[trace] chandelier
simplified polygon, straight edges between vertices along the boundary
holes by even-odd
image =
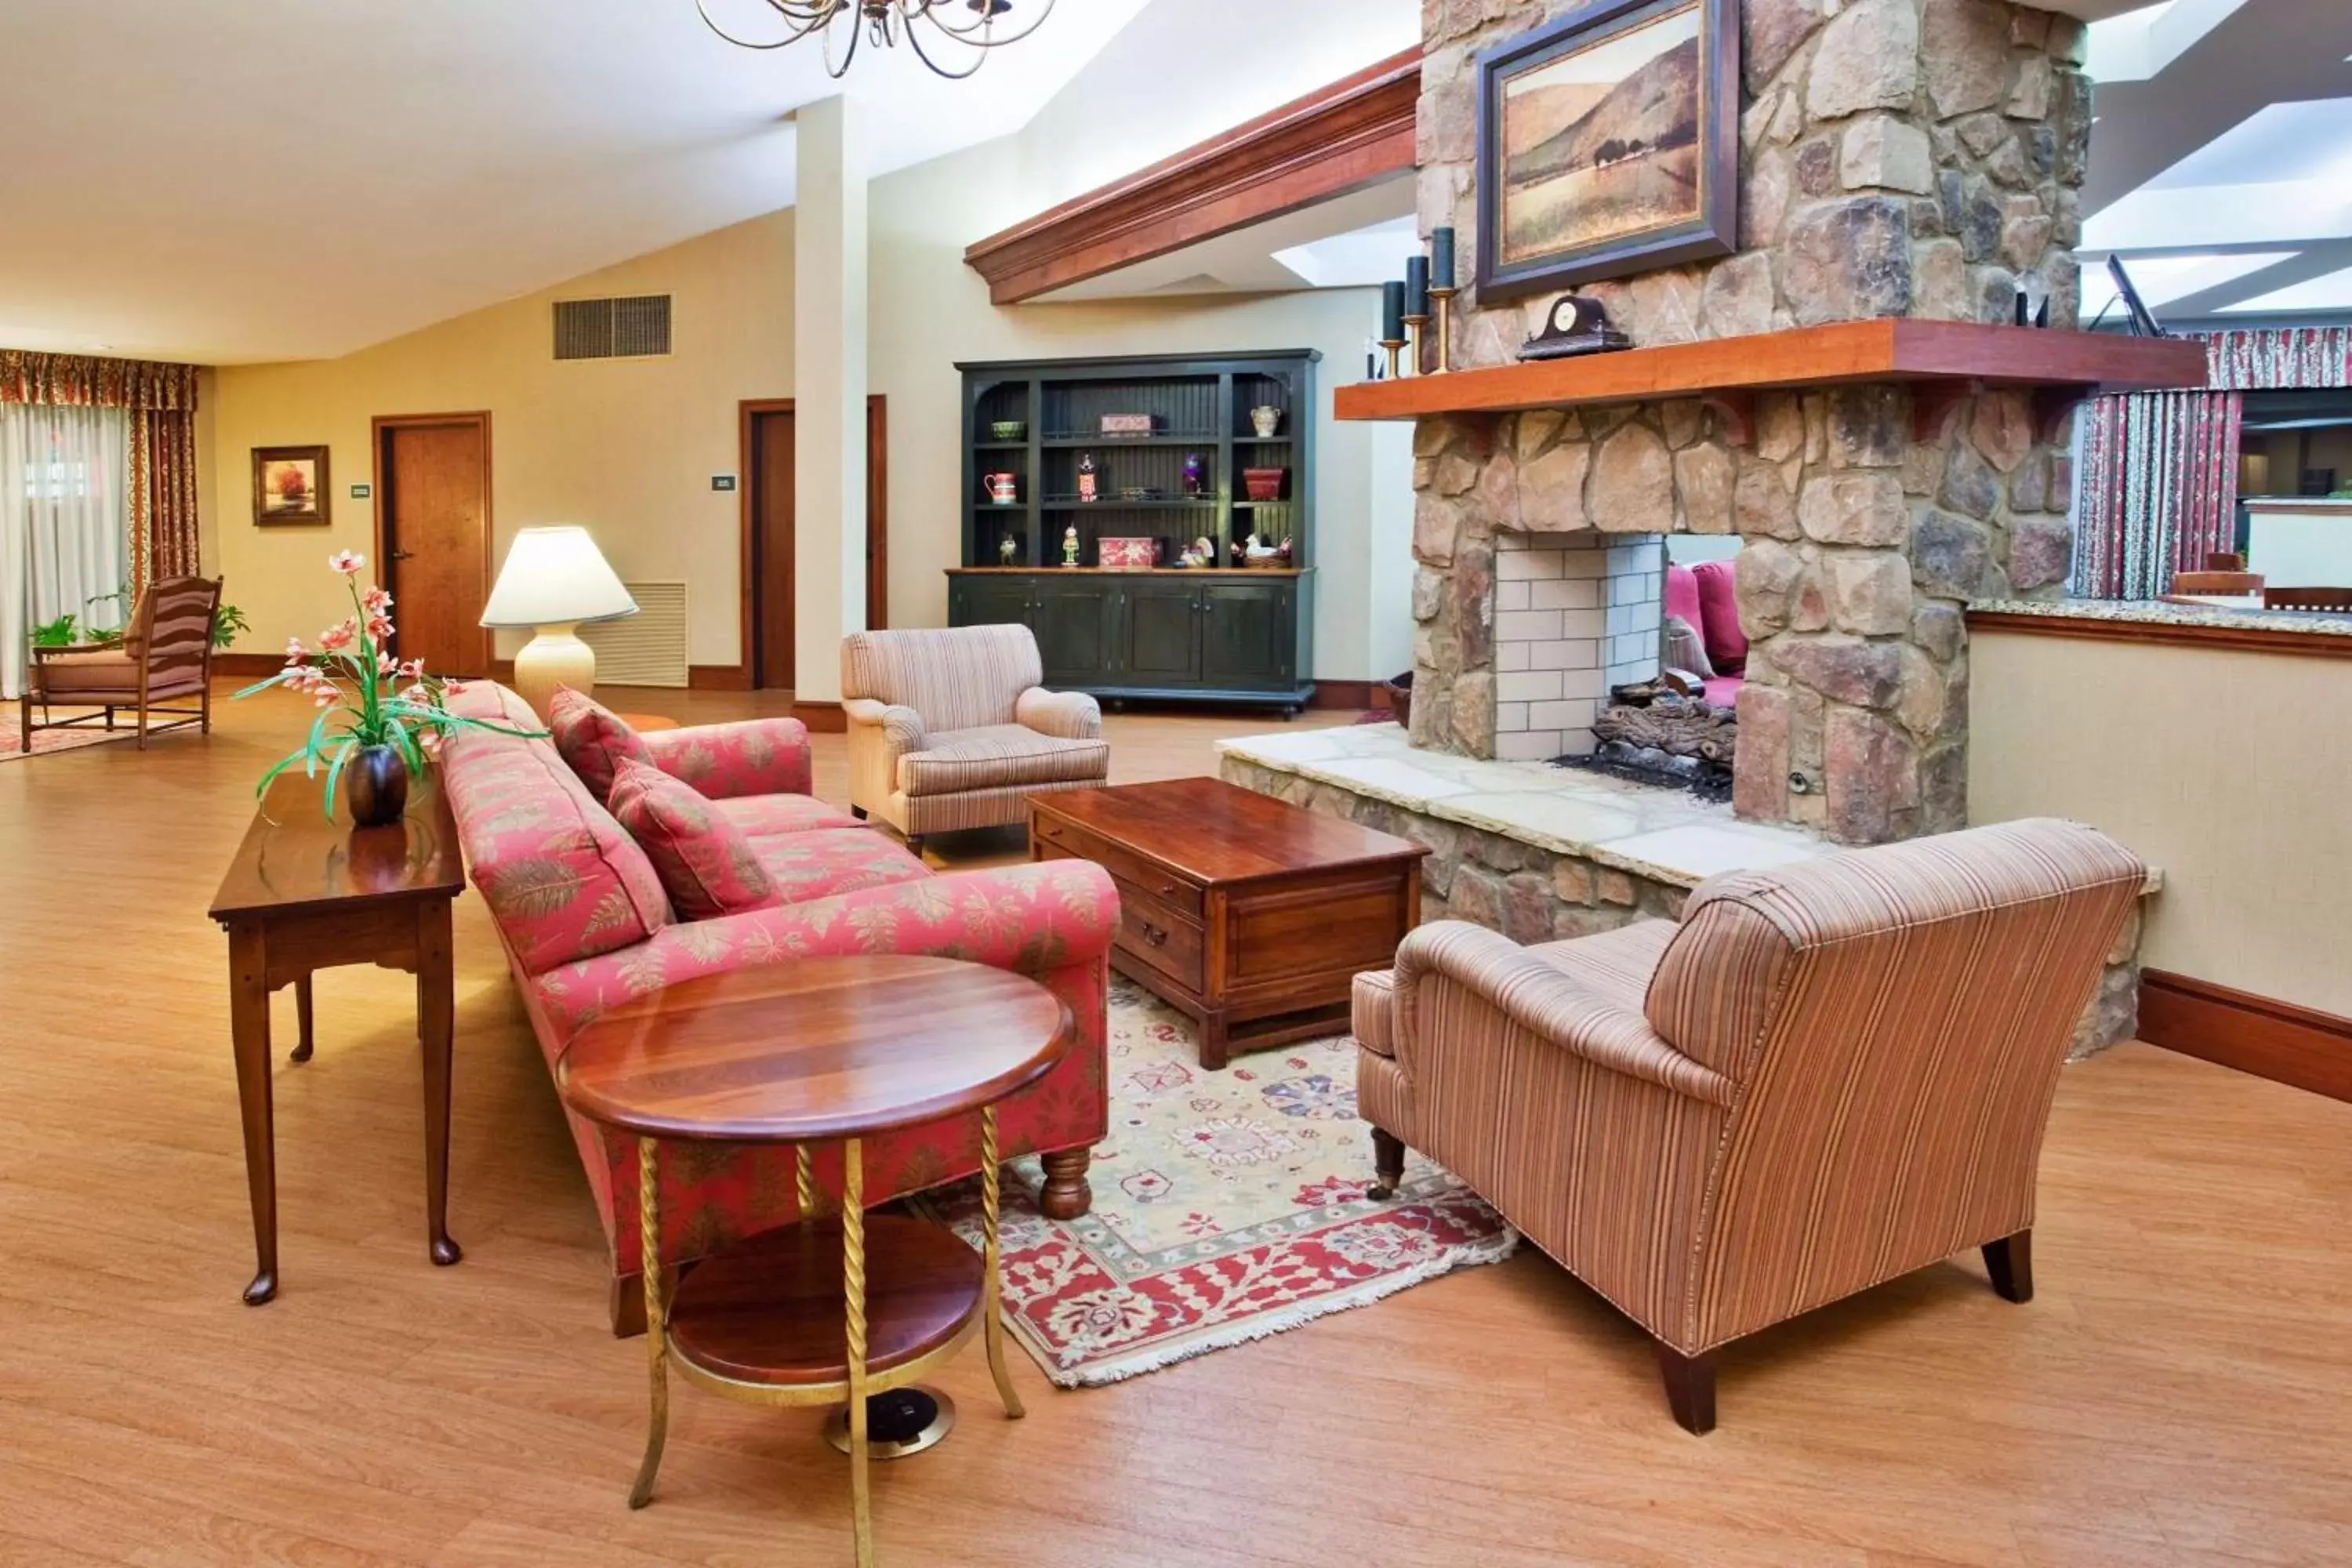
[[[814,36],[820,37],[826,72],[837,80],[846,73],[863,40],[878,48],[895,48],[902,37],[927,68],[942,77],[956,80],[971,76],[984,61],[990,49],[1027,37],[1051,13],[1055,0],[1037,0],[1034,17],[1024,25],[999,26],[1002,18],[1014,8],[1013,0],[758,0],[782,20],[783,36],[769,40],[738,37],[719,26],[709,14],[709,0],[696,0],[698,14],[711,31],[729,43],[751,49],[778,49]],[[835,32],[847,35],[836,62]],[[971,13],[966,20],[954,17],[958,9]]]

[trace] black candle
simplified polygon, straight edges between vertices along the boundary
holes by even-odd
[[[1433,258],[1430,281],[1439,289],[1455,288],[1454,229],[1449,226],[1434,228],[1432,237]]]
[[[1429,289],[1430,271],[1428,258],[1416,254],[1407,258],[1404,283],[1406,316],[1427,318],[1430,313]]]
[[[1402,320],[1404,310],[1405,286],[1402,281],[1391,279],[1383,283],[1382,324],[1382,342],[1402,342],[1404,337]]]

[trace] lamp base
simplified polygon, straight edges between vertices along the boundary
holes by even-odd
[[[534,637],[517,653],[514,662],[514,688],[542,721],[546,721],[551,698],[559,687],[567,687],[584,695],[593,695],[595,661],[593,650],[576,635],[576,622],[540,626]]]

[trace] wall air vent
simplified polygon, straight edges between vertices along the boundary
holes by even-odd
[[[577,633],[596,653],[595,678],[600,685],[686,688],[688,684],[687,635],[687,584],[681,581],[625,582],[625,585],[640,608],[635,616],[580,626]]]
[[[655,295],[555,301],[553,309],[554,357],[558,361],[668,355],[671,352],[671,295]]]

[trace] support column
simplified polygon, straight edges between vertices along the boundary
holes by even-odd
[[[866,422],[867,347],[867,190],[864,149],[852,104],[838,95],[797,110],[797,190],[794,223],[795,607],[795,700],[810,703],[839,700],[840,639],[865,621]]]

